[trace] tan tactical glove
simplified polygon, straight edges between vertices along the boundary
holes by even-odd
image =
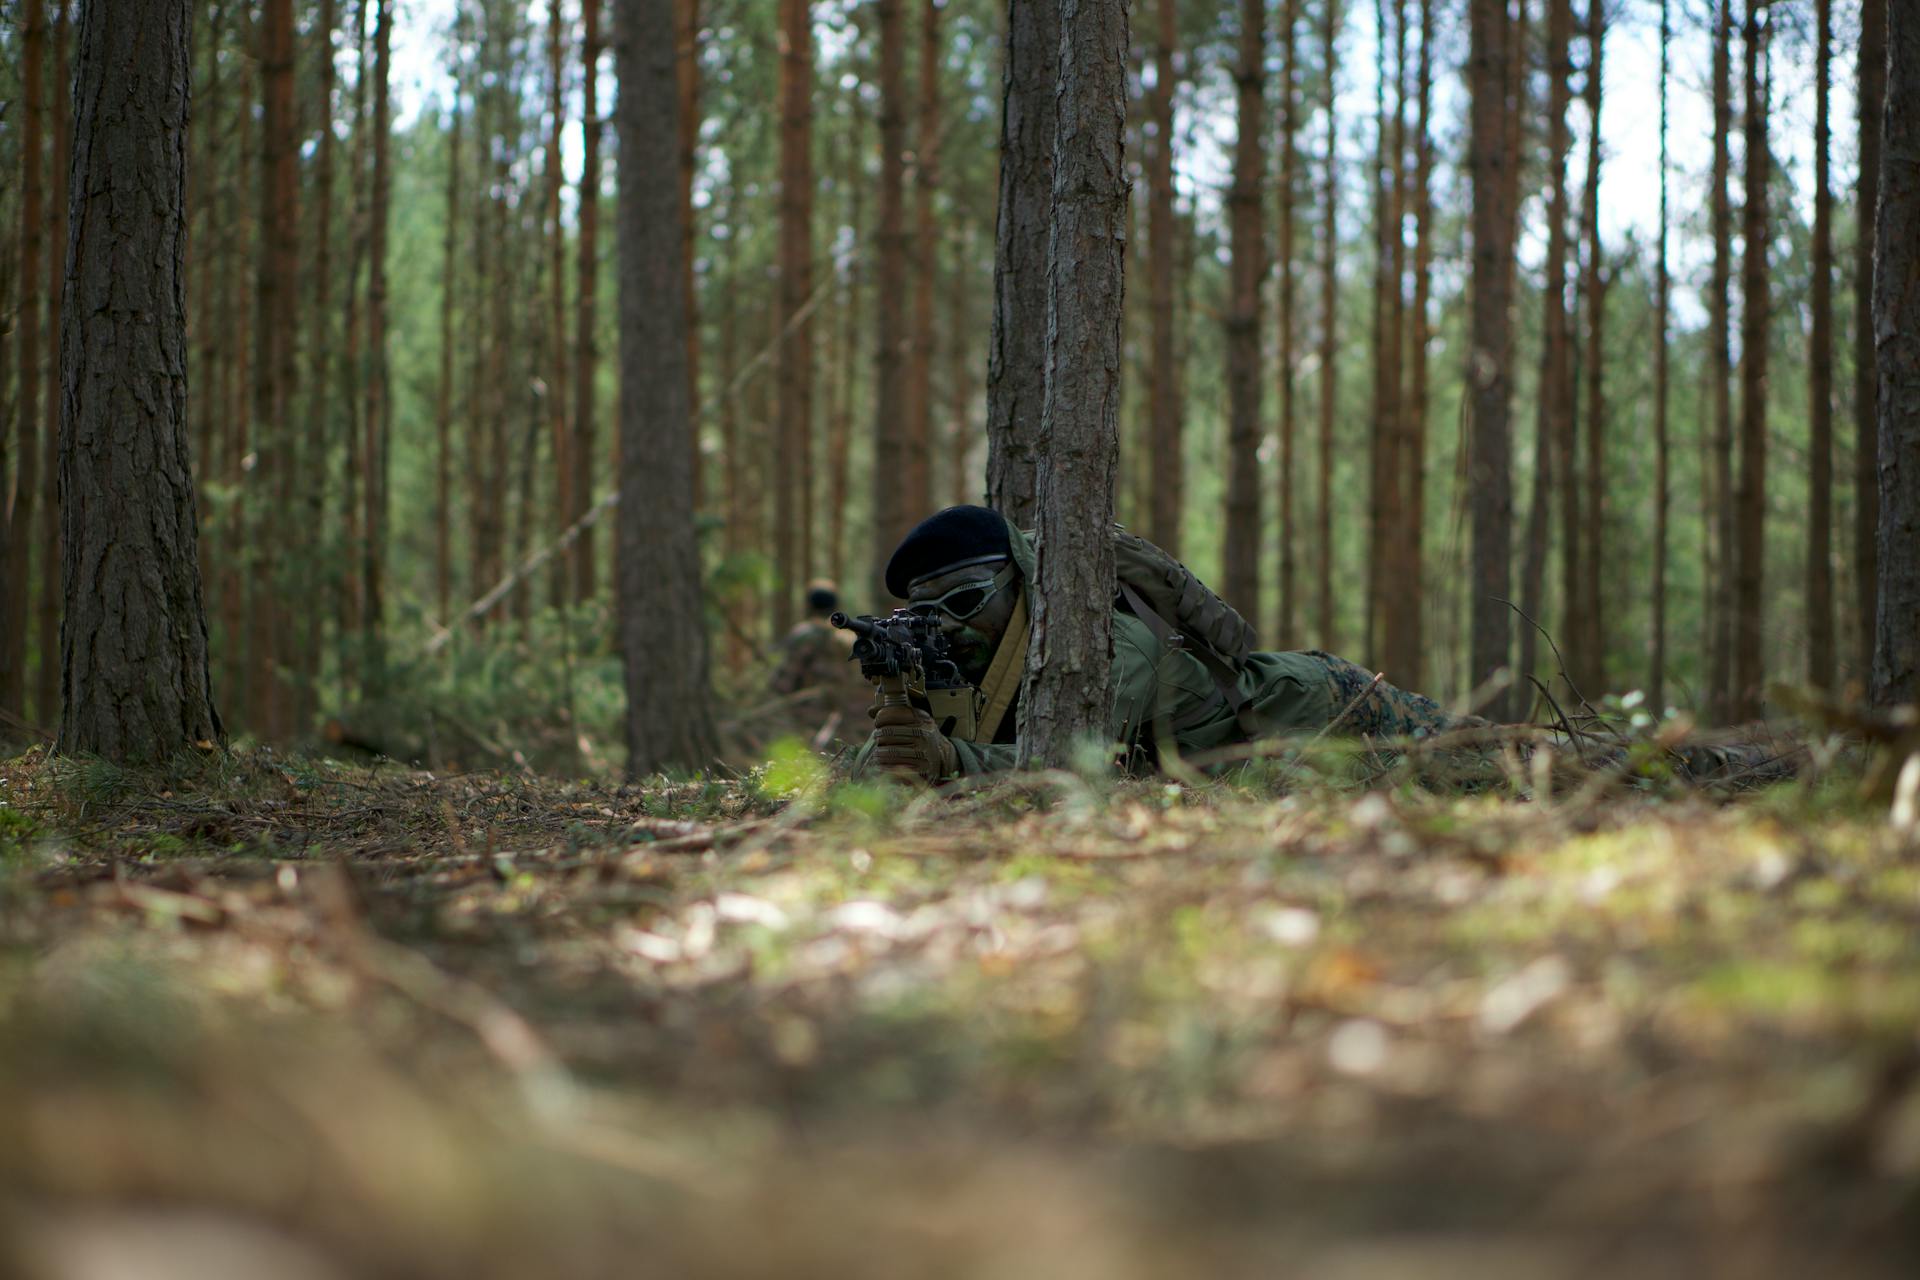
[[[917,707],[896,704],[879,706],[873,713],[875,727],[872,737],[871,766],[898,776],[917,779],[929,784],[937,784],[958,774],[958,757],[952,742],[939,731],[931,716]]]

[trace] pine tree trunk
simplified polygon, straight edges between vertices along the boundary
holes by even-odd
[[[1911,4],[1895,4],[1886,31],[1888,73],[1882,119],[1881,174],[1875,231],[1879,251],[1874,280],[1874,339],[1877,350],[1880,506],[1878,615],[1872,697],[1879,706],[1920,704],[1920,16]]]
[[[390,111],[392,0],[376,0],[372,135],[372,163],[368,263],[366,411],[364,457],[366,471],[365,610],[362,617],[364,678],[369,694],[379,698],[385,688],[385,590],[391,436],[389,372],[387,344],[388,298],[387,255],[391,196]]]
[[[938,72],[939,7],[936,0],[920,0],[921,13],[918,72],[920,94],[917,113],[914,164],[915,224],[911,249],[912,307],[904,426],[908,433],[905,481],[906,499],[910,509],[924,515],[933,508],[932,462],[934,450],[932,370],[935,358],[934,294],[937,242],[934,203],[938,180],[940,126]]]
[[[1295,347],[1296,293],[1294,267],[1298,155],[1298,48],[1299,0],[1284,0],[1282,15],[1282,73],[1278,131],[1281,154],[1278,206],[1279,336],[1280,465],[1277,498],[1279,580],[1274,643],[1283,650],[1291,647],[1298,629],[1297,556],[1295,541],[1297,442],[1295,415]]]
[[[1666,573],[1669,550],[1670,489],[1669,388],[1670,279],[1668,245],[1669,223],[1668,195],[1669,167],[1668,144],[1671,28],[1669,0],[1661,0],[1660,39],[1660,72],[1659,221],[1656,256],[1656,326],[1654,431],[1655,441],[1655,520],[1652,575],[1652,638],[1648,693],[1652,715],[1663,716],[1667,705],[1665,691],[1667,629]]]
[[[1403,491],[1406,495],[1404,590],[1408,597],[1404,618],[1405,654],[1395,677],[1409,687],[1423,687],[1426,657],[1423,603],[1426,598],[1424,551],[1426,440],[1429,403],[1428,349],[1431,339],[1429,312],[1433,255],[1432,234],[1432,179],[1434,159],[1432,108],[1434,20],[1432,0],[1420,0],[1420,50],[1417,93],[1418,115],[1413,202],[1415,223],[1414,288],[1410,322],[1411,372],[1403,450]]]
[[[218,742],[222,730],[211,700],[207,629],[197,557],[197,526],[187,438],[184,276],[184,185],[189,83],[189,6],[182,0],[133,0],[119,5],[83,4],[78,46],[70,213],[73,232],[59,367],[63,370],[60,485],[64,542],[61,753],[97,754],[125,764],[158,763],[181,751]]]
[[[330,372],[338,354],[334,343],[332,287],[335,54],[334,35],[338,17],[335,0],[321,0],[318,28],[311,33],[316,43],[318,136],[315,151],[311,203],[314,215],[311,288],[307,322],[304,451],[310,462],[301,476],[299,489],[306,528],[317,531],[326,527],[330,442],[334,384]],[[295,628],[297,663],[297,725],[308,726],[319,695],[315,685],[320,667],[320,626]],[[329,577],[318,557],[309,555],[299,576],[301,600],[325,600]],[[204,468],[207,456],[203,450],[199,461]]]
[[[1325,0],[1323,35],[1326,133],[1323,154],[1320,277],[1321,304],[1316,507],[1317,600],[1318,642],[1323,650],[1339,649],[1333,592],[1332,487],[1333,440],[1338,388],[1338,278],[1338,175],[1337,144],[1339,127],[1335,111],[1335,89],[1338,65],[1339,0]]]
[[[1859,172],[1856,203],[1855,292],[1855,527],[1854,532],[1860,649],[1856,659],[1862,683],[1870,681],[1874,672],[1880,575],[1877,542],[1879,526],[1879,465],[1878,360],[1873,299],[1877,234],[1876,217],[1881,177],[1882,119],[1886,94],[1888,18],[1887,0],[1861,0],[1861,40],[1858,57]]]
[[[598,94],[598,63],[602,47],[599,0],[581,0],[583,92],[583,167],[579,187],[577,243],[574,398],[572,459],[576,470],[573,490],[576,506],[570,517],[577,522],[594,500],[593,479],[599,468],[595,383],[598,361],[597,330],[598,228],[602,170],[600,152],[602,126]],[[590,601],[597,592],[596,531],[589,527],[581,531],[572,551],[573,599],[580,604]]]
[[[42,339],[40,283],[42,279],[44,201],[43,164],[45,42],[47,25],[44,0],[22,0],[20,20],[21,81],[20,186],[21,217],[17,277],[20,301],[13,342],[18,358],[17,405],[13,423],[0,428],[15,433],[14,485],[7,517],[10,590],[0,602],[0,711],[19,718],[27,712],[28,624],[35,585],[31,549],[36,544],[34,514],[41,484],[39,451],[40,385],[45,346]],[[52,656],[42,653],[38,660],[48,662]],[[0,491],[0,505],[10,496]]]
[[[878,207],[875,338],[876,343],[873,468],[873,555],[870,579],[872,601],[885,600],[884,564],[913,523],[929,513],[911,506],[908,492],[909,444],[903,427],[906,405],[904,354],[907,248],[903,214],[905,119],[903,0],[876,0],[880,43],[880,175]]]
[[[699,301],[695,280],[697,213],[693,204],[693,178],[697,160],[699,121],[701,0],[674,0],[674,25],[676,89],[679,106],[677,168],[679,195],[678,215],[682,241],[682,272],[680,284],[686,318],[686,372],[689,401],[696,413],[689,445],[693,452],[693,498],[696,511],[704,505],[704,458],[700,448],[699,393],[700,342]]]
[[[572,435],[567,418],[567,398],[564,392],[571,362],[566,330],[565,289],[565,229],[561,220],[560,197],[563,183],[562,140],[565,112],[563,51],[567,26],[558,2],[549,2],[547,29],[548,129],[543,166],[543,228],[547,257],[546,276],[548,311],[543,352],[543,406],[547,422],[554,476],[554,497],[549,523],[556,536],[568,529],[576,504],[573,489],[577,472],[571,457]],[[549,582],[551,605],[563,607],[569,594],[568,566],[563,558],[551,566]]]
[[[1065,766],[1080,740],[1105,737],[1111,698],[1113,551],[1111,530],[1116,463],[1124,278],[1122,231],[1127,193],[1124,159],[1128,41],[1126,0],[1063,0],[1053,195],[1048,246],[1047,376],[1042,429],[1046,451],[1038,482],[1038,578],[1033,591],[1032,649],[1020,702],[1020,763]]]
[[[1757,0],[1747,10],[1745,26],[1745,161],[1740,464],[1737,499],[1736,590],[1734,616],[1734,718],[1741,721],[1759,716],[1764,692],[1762,613],[1764,582],[1764,522],[1766,491],[1768,326],[1770,317],[1770,276],[1767,253],[1771,233],[1768,204],[1769,163],[1764,45],[1769,27],[1764,3]]]
[[[1468,472],[1471,496],[1472,595],[1469,682],[1477,688],[1498,677],[1509,663],[1511,628],[1505,598],[1509,596],[1512,518],[1508,365],[1511,357],[1507,262],[1513,251],[1504,211],[1506,174],[1505,117],[1509,96],[1510,23],[1502,0],[1470,0],[1470,165],[1472,192],[1472,287],[1470,351],[1467,374],[1471,417]],[[1484,698],[1483,712],[1494,719],[1504,718],[1508,699],[1503,691]]]
[[[806,512],[812,434],[811,411],[814,350],[812,321],[801,318],[812,292],[812,198],[811,125],[814,72],[810,0],[781,0],[779,95],[780,115],[779,325],[782,336],[777,362],[779,392],[775,432],[778,479],[774,486],[776,587],[771,611],[775,633],[783,635],[793,624],[802,580],[809,571]]]
[[[1153,130],[1145,155],[1148,185],[1149,310],[1151,323],[1151,355],[1148,396],[1152,463],[1148,536],[1171,554],[1179,555],[1184,479],[1182,423],[1176,349],[1175,279],[1178,248],[1174,208],[1173,149],[1176,25],[1176,0],[1156,0],[1158,25],[1154,87],[1149,97],[1149,121]]]
[[[984,494],[970,463],[974,433],[972,419],[973,388],[969,371],[971,362],[966,337],[971,331],[968,281],[975,247],[969,225],[963,223],[949,239],[948,301],[949,305],[946,374],[949,423],[948,442],[949,473],[948,500],[956,505],[981,502]]]
[[[1601,134],[1605,0],[1590,0],[1588,18],[1589,57],[1585,89],[1589,120],[1585,198],[1588,243],[1585,297],[1587,314],[1585,448],[1583,519],[1580,587],[1584,595],[1580,615],[1585,628],[1572,639],[1583,655],[1574,661],[1583,674],[1582,689],[1592,697],[1607,689],[1606,650],[1602,613],[1602,578],[1608,563],[1604,550],[1604,431],[1605,427],[1604,330],[1606,289],[1599,215],[1602,176],[1600,138]]]
[[[448,123],[449,150],[441,289],[440,353],[435,423],[435,489],[434,568],[435,597],[441,626],[453,625],[451,589],[451,531],[452,469],[451,446],[455,297],[458,274],[458,229],[462,222],[460,176],[462,124],[458,81]]]
[[[829,499],[827,564],[835,582],[844,585],[847,573],[847,509],[851,488],[850,448],[853,431],[856,367],[862,293],[857,258],[843,265],[840,337],[840,400],[830,421],[827,454]],[[856,113],[850,143],[844,153],[844,186],[848,203],[846,224],[851,244],[863,245],[863,211],[865,183],[861,159],[865,154],[865,118],[856,93],[849,98]]]
[[[1830,691],[1835,685],[1835,651],[1831,564],[1832,518],[1832,272],[1829,95],[1829,57],[1831,41],[1831,0],[1816,0],[1814,225],[1812,250],[1811,347],[1807,358],[1810,388],[1808,545],[1806,563],[1806,603],[1809,639],[1809,681],[1817,690]]]
[[[1265,0],[1240,0],[1239,63],[1235,73],[1238,112],[1233,177],[1226,199],[1231,242],[1231,288],[1225,327],[1229,409],[1226,513],[1223,554],[1225,598],[1246,617],[1259,618],[1259,555],[1262,525],[1260,467],[1262,391],[1260,310],[1267,267],[1261,194],[1265,181],[1264,130]]]
[[[48,213],[50,222],[47,243],[47,349],[54,355],[62,325],[61,302],[64,285],[68,225],[71,83],[68,46],[71,28],[71,0],[61,0],[53,35],[52,123]],[[42,553],[43,587],[37,599],[37,647],[41,657],[34,703],[42,725],[52,725],[59,711],[58,649],[61,600],[54,584],[59,580],[61,557],[59,503],[53,460],[58,456],[59,399],[50,385],[43,403],[43,438],[40,456],[49,460],[42,493],[39,543]],[[58,378],[57,365],[49,368],[49,379]]]
[[[1732,125],[1731,88],[1731,0],[1719,0],[1715,25],[1712,77],[1714,140],[1710,218],[1714,248],[1709,290],[1711,384],[1713,416],[1711,520],[1713,524],[1716,570],[1708,590],[1712,626],[1707,698],[1714,718],[1731,719],[1733,582],[1736,575],[1733,510],[1730,328],[1731,324],[1731,281],[1730,140]]]
[[[1548,72],[1548,163],[1547,251],[1543,284],[1543,312],[1540,382],[1536,412],[1535,494],[1530,515],[1526,562],[1523,568],[1522,608],[1531,618],[1544,619],[1544,572],[1556,489],[1562,504],[1562,635],[1571,647],[1577,639],[1580,605],[1577,518],[1571,487],[1573,426],[1572,375],[1573,319],[1567,304],[1569,199],[1567,169],[1572,137],[1567,118],[1572,94],[1571,44],[1574,20],[1571,0],[1548,0],[1546,57]],[[1521,672],[1535,672],[1537,631],[1525,623],[1520,636]],[[1581,681],[1577,650],[1568,677]]]
[[[295,352],[293,333],[297,274],[296,159],[293,110],[293,0],[267,0],[261,11],[260,51],[261,133],[259,180],[260,233],[256,245],[253,392],[253,452],[257,461],[248,477],[252,514],[251,544],[258,556],[249,578],[249,725],[257,735],[271,742],[285,738],[290,726],[289,694],[282,677],[282,642],[289,631],[284,615],[287,580],[275,549],[287,546],[283,485],[290,471],[289,448],[294,440],[289,424]]]
[[[710,710],[707,649],[692,490],[692,406],[689,397],[678,190],[670,178],[677,165],[679,98],[676,81],[673,0],[623,0],[616,24],[620,90],[616,108],[619,147],[620,477],[618,516],[618,620],[628,699],[626,722],[629,776],[644,777],[670,766],[702,767],[713,758],[717,741]]]
[[[1039,409],[1044,397],[1045,349],[1029,335],[1044,333],[1046,310],[1046,231],[1052,200],[1052,157],[1059,44],[1059,0],[1009,0],[1002,102],[993,302],[987,382],[988,503],[1022,528],[1033,528],[1039,452]]]

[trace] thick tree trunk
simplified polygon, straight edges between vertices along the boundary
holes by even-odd
[[[1320,329],[1316,507],[1317,602],[1318,642],[1321,648],[1336,651],[1339,645],[1333,593],[1332,484],[1333,441],[1338,389],[1338,169],[1337,146],[1339,127],[1335,112],[1338,60],[1339,0],[1325,0],[1322,28],[1326,130],[1321,179]]]
[[[61,300],[64,284],[68,222],[71,92],[69,49],[72,15],[70,0],[62,0],[53,30],[53,56],[51,152],[48,182],[50,223],[47,244],[47,346],[50,356],[56,350],[62,325]],[[43,587],[37,599],[37,647],[41,657],[34,701],[42,725],[52,725],[59,711],[58,638],[61,601],[54,584],[59,580],[61,555],[57,477],[49,474],[43,482],[39,539],[42,555]],[[48,471],[53,471],[59,448],[59,399],[50,386],[44,399],[41,456],[49,460]],[[49,380],[59,377],[56,365],[49,370]]]
[[[1149,405],[1152,467],[1150,487],[1149,537],[1172,554],[1179,555],[1184,481],[1184,453],[1176,342],[1175,281],[1178,250],[1174,208],[1173,145],[1176,27],[1176,0],[1156,0],[1157,40],[1154,59],[1155,83],[1149,98],[1149,121],[1153,131],[1144,157],[1148,184],[1148,254],[1150,338]]]
[[[906,486],[911,465],[904,428],[906,401],[904,356],[907,250],[903,213],[905,118],[903,0],[876,0],[880,43],[880,173],[878,208],[875,337],[876,344],[873,467],[873,554],[869,581],[872,601],[885,600],[884,566],[908,528],[929,513],[913,505]]]
[[[698,293],[695,280],[697,214],[693,204],[693,181],[697,158],[699,128],[701,0],[673,0],[676,89],[679,106],[677,139],[678,215],[682,247],[681,288],[686,319],[686,374],[689,404],[696,410],[691,436],[693,501],[697,512],[704,504],[704,459],[700,444],[700,421],[696,413],[701,402],[699,370],[701,354]]]
[[[1111,699],[1113,548],[1111,530],[1116,463],[1124,278],[1122,233],[1127,192],[1123,155],[1128,37],[1126,0],[1062,0],[1053,198],[1048,253],[1047,376],[1042,428],[1046,452],[1038,487],[1038,578],[1033,592],[1032,655],[1020,700],[1020,763],[1066,765],[1078,741],[1105,735]]]
[[[1229,409],[1223,587],[1226,599],[1246,617],[1259,618],[1259,557],[1262,524],[1260,466],[1262,392],[1260,311],[1267,268],[1261,195],[1265,180],[1264,131],[1265,0],[1240,0],[1239,63],[1235,73],[1238,118],[1232,184],[1226,197],[1231,243],[1231,289],[1225,324]]]
[[[1507,261],[1513,251],[1504,210],[1506,173],[1505,120],[1509,102],[1510,23],[1502,0],[1470,0],[1470,167],[1473,198],[1471,334],[1467,373],[1471,416],[1468,475],[1471,492],[1472,599],[1469,680],[1477,688],[1496,678],[1509,664],[1511,629],[1508,606],[1512,521],[1509,397],[1510,327]],[[1504,718],[1508,700],[1503,692],[1485,694],[1481,709],[1493,719]]]
[[[598,364],[597,325],[598,244],[597,239],[602,173],[600,146],[602,126],[598,96],[598,63],[602,47],[599,0],[582,0],[583,138],[583,167],[579,185],[573,391],[573,460],[575,471],[573,494],[577,505],[570,518],[577,521],[593,500],[593,478],[599,469],[595,382]],[[597,591],[596,532],[590,528],[582,530],[572,550],[573,599],[580,604],[591,600]]]
[[[1607,284],[1599,222],[1602,175],[1601,148],[1605,0],[1589,0],[1588,27],[1589,56],[1586,83],[1588,118],[1585,226],[1588,239],[1585,299],[1587,312],[1585,446],[1582,567],[1582,632],[1572,638],[1582,654],[1575,664],[1583,673],[1582,690],[1595,697],[1608,687],[1601,583],[1609,563],[1604,550],[1604,448],[1606,420],[1604,327]]]
[[[1768,204],[1769,162],[1764,47],[1769,27],[1764,4],[1755,1],[1746,14],[1744,41],[1745,69],[1745,160],[1740,469],[1737,498],[1736,592],[1734,618],[1734,719],[1758,717],[1764,693],[1762,614],[1764,582],[1764,523],[1766,492],[1768,327],[1770,318],[1770,275],[1767,252],[1771,234]]]
[[[1733,510],[1731,378],[1731,281],[1730,140],[1732,125],[1731,88],[1731,0],[1719,0],[1715,23],[1712,75],[1714,138],[1710,215],[1714,252],[1709,288],[1711,386],[1713,418],[1711,518],[1716,572],[1708,585],[1709,611],[1713,619],[1709,660],[1708,698],[1712,716],[1722,720],[1731,718],[1733,582],[1736,575]]]
[[[775,431],[778,480],[774,486],[776,583],[772,613],[774,631],[782,636],[793,625],[801,584],[809,570],[807,517],[812,437],[813,326],[802,314],[812,293],[813,166],[811,156],[814,77],[811,0],[781,0],[779,91],[780,107],[779,331],[783,335],[777,357],[779,392]]]
[[[993,309],[987,379],[988,503],[1022,528],[1034,527],[1039,448],[1039,410],[1044,397],[1045,347],[1032,336],[1046,332],[1046,237],[1052,197],[1052,155],[1059,48],[1059,0],[1009,0],[1001,120]]]
[[[1858,670],[1862,684],[1870,681],[1874,672],[1880,574],[1878,562],[1879,499],[1879,433],[1877,348],[1873,299],[1877,235],[1876,218],[1882,169],[1882,119],[1886,94],[1888,18],[1887,0],[1861,0],[1861,41],[1858,56],[1857,106],[1859,121],[1855,265],[1855,363],[1854,414],[1855,436],[1855,569],[1858,586]]]
[[[1294,270],[1295,236],[1294,227],[1298,190],[1298,48],[1299,0],[1284,0],[1282,12],[1282,72],[1278,131],[1281,154],[1278,206],[1279,341],[1280,463],[1277,492],[1278,550],[1279,577],[1274,643],[1283,649],[1291,647],[1298,628],[1298,565],[1295,538],[1296,510],[1297,432],[1295,417],[1295,362],[1296,286]]]
[[[21,76],[20,191],[21,215],[17,279],[20,301],[13,344],[18,358],[17,401],[14,423],[0,427],[15,436],[14,487],[10,495],[0,490],[0,513],[8,525],[8,575],[12,587],[0,601],[0,712],[22,717],[26,711],[29,606],[35,585],[30,551],[36,542],[33,518],[41,484],[38,424],[40,417],[40,385],[44,348],[41,326],[41,296],[44,206],[43,160],[45,39],[47,26],[44,0],[22,0],[20,23]],[[42,663],[52,660],[49,654],[38,655]]]
[[[1651,595],[1652,630],[1648,696],[1653,715],[1662,716],[1667,706],[1665,692],[1667,626],[1666,572],[1669,547],[1669,517],[1670,497],[1669,380],[1670,287],[1668,241],[1669,229],[1669,106],[1671,27],[1669,0],[1661,0],[1660,32],[1659,217],[1656,256],[1656,326],[1654,431],[1655,455],[1655,519]]]
[[[140,0],[119,5],[83,4],[78,47],[69,265],[61,340],[63,399],[59,468],[64,542],[61,753],[96,754],[127,764],[157,763],[180,751],[217,742],[222,730],[211,700],[207,632],[197,554],[197,526],[187,438],[184,276],[184,180],[189,87],[189,7],[184,0]]]
[[[647,776],[670,766],[701,767],[715,755],[716,739],[709,702],[707,645],[692,489],[691,410],[688,391],[678,194],[674,182],[680,105],[676,86],[673,0],[623,0],[616,31],[620,89],[616,109],[619,148],[620,490],[618,513],[618,619],[628,701],[626,721],[630,776]]]
[[[1886,30],[1888,74],[1882,120],[1881,174],[1875,233],[1879,249],[1874,280],[1874,341],[1877,352],[1879,424],[1879,569],[1878,612],[1872,696],[1879,706],[1920,703],[1920,15],[1911,4],[1894,4]]]

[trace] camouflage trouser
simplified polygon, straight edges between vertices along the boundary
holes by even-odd
[[[1483,726],[1489,723],[1476,717],[1453,716],[1425,695],[1399,688],[1382,680],[1376,683],[1374,674],[1351,662],[1320,650],[1306,652],[1326,667],[1334,714],[1341,717],[1331,733],[1342,736],[1382,738],[1423,738],[1454,729]]]
[[[1419,740],[1455,730],[1494,727],[1482,717],[1451,714],[1429,697],[1380,681],[1359,665],[1322,651],[1308,651],[1326,667],[1334,714],[1341,717],[1329,736]],[[1788,745],[1754,742],[1690,742],[1671,747],[1667,758],[1681,774],[1697,781],[1769,781],[1792,777],[1799,754]],[[1627,747],[1586,736],[1576,747],[1563,732],[1555,731],[1544,739],[1563,757],[1581,760],[1592,766],[1623,765],[1629,760]],[[1464,754],[1486,754],[1490,761],[1499,751],[1482,745],[1448,753],[1456,765]],[[1524,740],[1513,743],[1523,759],[1529,756],[1535,743]]]

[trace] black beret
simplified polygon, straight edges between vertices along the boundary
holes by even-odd
[[[839,607],[839,599],[837,591],[831,586],[823,583],[817,583],[810,586],[806,595],[806,606],[811,613],[831,613]]]
[[[987,507],[958,505],[943,509],[922,521],[905,537],[891,557],[885,572],[885,586],[895,597],[907,598],[911,582],[960,563],[995,556],[1010,557],[1012,549],[1005,517]]]

